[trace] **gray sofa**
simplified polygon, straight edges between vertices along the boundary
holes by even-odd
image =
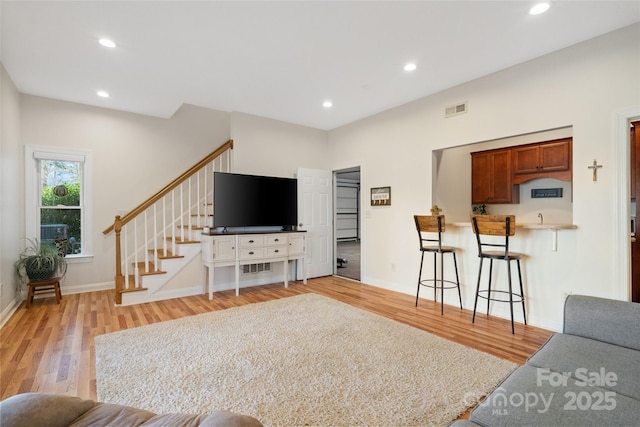
[[[212,414],[195,415],[183,414],[164,414],[160,415],[144,410],[127,406],[97,402],[64,395],[33,393],[25,393],[12,396],[0,402],[0,426],[5,427],[87,427],[91,426],[100,427],[104,426],[125,427],[149,426],[194,427],[198,426],[221,427],[262,427],[261,423],[253,417],[237,414],[227,411],[218,411]]]
[[[516,369],[471,412],[469,421],[459,421],[452,424],[458,427],[468,425],[495,426],[640,426],[640,304],[571,294],[565,302],[563,333],[555,334],[534,354],[527,360],[525,365]]]

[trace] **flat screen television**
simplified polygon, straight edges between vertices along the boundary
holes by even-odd
[[[214,172],[213,227],[281,227],[288,230],[297,225],[297,180],[292,178],[285,178]]]

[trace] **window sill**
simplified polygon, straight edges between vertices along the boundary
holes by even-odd
[[[86,263],[92,262],[93,260],[93,255],[87,255],[81,254],[83,255],[69,255],[65,257],[67,264]]]

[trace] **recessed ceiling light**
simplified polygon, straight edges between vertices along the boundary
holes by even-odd
[[[529,10],[529,14],[534,15],[538,15],[543,13],[547,11],[550,7],[550,3],[546,2],[542,2],[535,5]]]
[[[333,105],[332,101],[328,100],[326,101],[324,101],[322,105],[323,105],[324,108],[331,108]]]
[[[110,48],[115,48],[116,46],[115,42],[112,41],[112,40],[104,38],[101,38],[99,41],[100,44],[105,47]]]
[[[108,98],[110,96],[109,93],[103,90],[101,90],[97,92],[97,95],[104,98]]]
[[[404,68],[405,71],[412,71],[416,70],[417,67],[416,64],[412,63],[409,63],[405,65]]]

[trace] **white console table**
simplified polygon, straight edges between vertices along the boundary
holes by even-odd
[[[288,288],[288,261],[293,260],[297,261],[302,260],[302,270],[303,284],[307,283],[305,268],[306,236],[305,232],[278,232],[256,233],[235,232],[223,233],[212,232],[202,234],[202,252],[203,280],[206,284],[205,290],[209,295],[209,299],[213,299],[214,272],[216,267],[235,266],[235,283],[236,295],[239,295],[240,266],[250,264],[269,262],[283,262],[284,268],[284,286]]]

